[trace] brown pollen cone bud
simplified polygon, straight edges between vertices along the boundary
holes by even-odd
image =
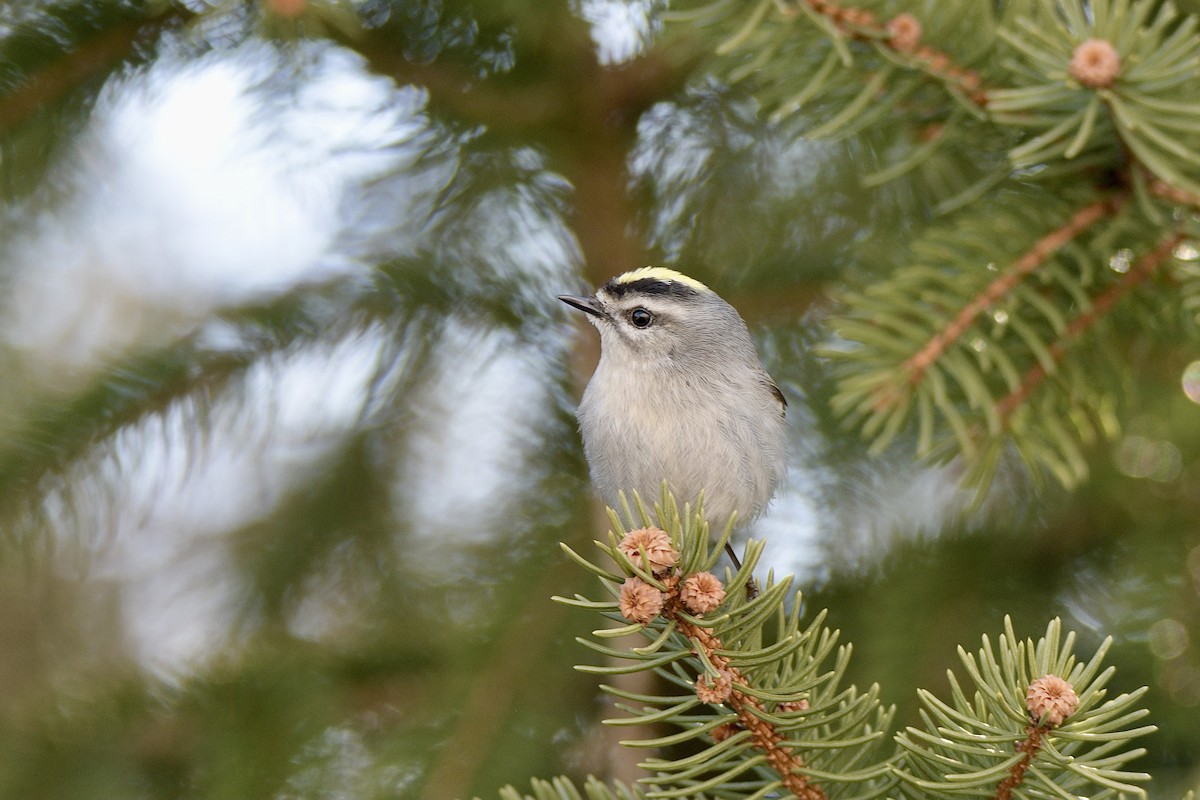
[[[618,549],[635,564],[647,568],[646,564],[641,561],[640,550],[644,550],[650,571],[656,575],[667,571],[677,563],[680,554],[673,547],[668,534],[659,528],[643,528],[627,532],[618,545]]]
[[[919,44],[922,31],[920,23],[914,15],[906,13],[901,13],[889,20],[886,27],[891,45],[898,51],[908,53],[914,52]]]
[[[732,694],[732,674],[726,670],[721,670],[716,677],[705,675],[700,677],[696,682],[696,692],[698,699],[705,703],[714,704],[720,704],[726,702]]]
[[[1032,682],[1029,687],[1026,696],[1027,709],[1033,721],[1056,727],[1077,710],[1079,699],[1073,687],[1064,679],[1055,675],[1046,675]]]
[[[1069,74],[1082,85],[1092,88],[1107,88],[1114,84],[1121,68],[1120,58],[1112,44],[1102,39],[1090,39],[1077,46],[1074,51],[1068,67]]]
[[[622,586],[618,600],[619,611],[627,620],[645,625],[652,621],[662,610],[664,603],[663,594],[656,588],[637,577],[627,578]]]
[[[707,572],[690,575],[684,579],[680,593],[680,598],[686,608],[694,614],[703,614],[714,610],[719,607],[725,596],[725,590],[720,580],[715,576]]]

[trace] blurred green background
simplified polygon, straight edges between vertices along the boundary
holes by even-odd
[[[927,211],[903,181],[868,190],[858,180],[884,146],[865,137],[818,143],[762,121],[751,98],[707,76],[696,48],[667,46],[657,0],[402,0],[143,3],[0,0],[0,522],[0,798],[445,798],[495,795],[500,786],[558,774],[629,777],[629,759],[597,723],[607,710],[593,679],[571,669],[592,657],[572,640],[600,621],[550,603],[550,595],[594,591],[556,543],[582,550],[605,529],[588,484],[572,410],[597,354],[595,336],[554,299],[641,264],[666,263],[706,281],[742,311],[791,406],[790,482],[752,534],[767,539],[766,567],[797,575],[807,603],[854,643],[853,680],[879,683],[905,723],[915,712],[915,688],[943,689],[958,645],[973,649],[1010,614],[1019,634],[1036,636],[1061,615],[1086,657],[1110,634],[1117,692],[1150,685],[1147,704],[1160,731],[1145,741],[1155,797],[1200,784],[1200,409],[1180,388],[1200,349],[1185,341],[1166,351],[1130,329],[1131,383],[1146,401],[1115,441],[1094,447],[1091,479],[1076,492],[1034,488],[1017,468],[1003,474],[977,511],[951,466],[915,464],[903,443],[877,458],[829,413],[829,367],[813,354],[837,289],[871,282],[875,254],[897,246]]]

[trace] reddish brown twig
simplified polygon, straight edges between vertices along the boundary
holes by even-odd
[[[1159,178],[1154,178],[1148,183],[1151,194],[1177,204],[1195,207],[1200,207],[1200,197],[1177,187],[1171,185]]]
[[[1177,245],[1186,237],[1183,233],[1175,232],[1164,239],[1152,250],[1145,254],[1121,279],[1096,298],[1091,307],[1071,320],[1063,334],[1048,350],[1055,363],[1059,362],[1072,340],[1090,328],[1120,300],[1134,288],[1153,275],[1170,256]],[[1020,385],[1001,400],[997,406],[998,417],[1005,425],[1017,408],[1021,406],[1048,375],[1046,367],[1040,362],[1026,372]]]
[[[704,650],[705,657],[718,669],[729,672],[734,685],[726,702],[738,715],[740,725],[750,731],[756,748],[763,752],[774,771],[778,773],[785,788],[801,800],[827,800],[824,791],[798,771],[804,764],[803,759],[783,743],[785,737],[759,715],[765,710],[760,701],[737,688],[736,684],[747,685],[749,680],[719,652],[723,647],[722,641],[709,630],[691,623],[678,615],[680,607],[676,598],[668,602],[663,614],[668,619],[675,621],[682,633]]]
[[[1025,700],[1027,709],[1033,722],[1026,728],[1026,738],[1016,744],[1015,749],[1023,754],[1021,759],[1010,768],[1008,776],[997,786],[995,800],[1011,800],[1013,791],[1023,782],[1025,775],[1042,746],[1043,736],[1059,725],[1076,712],[1079,706],[1079,698],[1071,684],[1058,675],[1048,674],[1033,681],[1028,687]]]
[[[1013,790],[1023,782],[1025,775],[1042,745],[1042,737],[1050,729],[1050,725],[1042,726],[1034,724],[1027,727],[1027,738],[1017,744],[1017,749],[1023,753],[1022,758],[1011,768],[1008,776],[998,785],[994,796],[995,800],[1011,800]]]
[[[725,598],[725,590],[719,579],[707,572],[682,575],[675,568],[679,554],[664,531],[657,528],[643,528],[625,534],[618,546],[621,553],[654,573],[659,583],[652,584],[637,576],[626,579],[619,594],[618,609],[626,619],[645,625],[660,616],[674,623],[680,632],[693,643],[693,651],[717,669],[717,676],[702,673],[695,682],[697,698],[706,703],[727,705],[736,712],[739,722],[722,726],[711,733],[718,741],[732,734],[734,728],[749,730],[754,745],[765,757],[785,788],[801,800],[827,800],[824,791],[799,771],[805,766],[802,758],[784,743],[785,737],[763,718],[766,709],[759,700],[737,687],[750,685],[748,678],[721,652],[725,646],[711,630],[695,623],[691,615],[701,615],[716,610]],[[801,707],[798,702],[789,707]]]
[[[811,10],[829,19],[835,29],[847,38],[869,42],[888,49],[909,62],[912,67],[920,69],[953,86],[972,102],[984,109],[988,103],[988,96],[978,72],[958,65],[951,56],[943,51],[920,43],[921,26],[914,16],[906,13],[897,15],[889,20],[881,21],[869,10],[841,5],[831,0],[803,0]]]

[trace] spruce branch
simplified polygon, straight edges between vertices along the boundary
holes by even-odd
[[[1106,152],[1109,164],[1126,171],[1130,161],[1140,164],[1168,185],[1194,195],[1200,187],[1200,139],[1195,134],[1200,108],[1192,99],[1197,88],[1196,68],[1200,61],[1200,43],[1195,16],[1180,14],[1172,3],[1120,0],[1096,5],[1073,0],[1063,3],[1032,3],[1006,20],[996,30],[1012,55],[1007,59],[1009,87],[990,91],[988,108],[994,122],[1027,131],[1024,141],[1009,151],[1014,167],[1024,168],[1056,160],[1072,160],[1085,151]]]
[[[725,2],[704,3],[663,13],[664,21],[702,26],[721,35],[713,50],[731,83],[753,78],[757,95],[776,122],[792,116],[818,99],[829,99],[838,109],[808,135],[813,136],[844,136],[875,117],[893,113],[919,86],[914,77],[929,85],[937,85],[976,116],[982,116],[988,99],[980,72],[963,65],[948,52],[931,44],[951,20],[962,23],[964,14],[927,15],[932,19],[923,24],[912,12],[902,12],[885,19],[871,9],[821,0],[765,0],[751,7]],[[984,34],[991,23],[983,20],[979,11],[962,9],[977,24],[969,27]],[[772,67],[783,63],[812,65],[811,75],[797,69],[784,74]],[[926,27],[932,20],[935,38],[929,39]],[[882,93],[878,84],[886,77],[890,81]],[[903,77],[889,76],[898,68],[904,72]],[[898,82],[904,90],[889,91]],[[963,25],[956,26],[960,42]]]
[[[891,797],[918,800],[971,796],[993,798],[1136,795],[1149,776],[1126,768],[1145,751],[1130,744],[1155,728],[1140,722],[1149,712],[1137,706],[1146,688],[1109,698],[1107,687],[1116,670],[1102,666],[1111,638],[1084,662],[1074,655],[1075,636],[1054,619],[1039,640],[1018,640],[1007,617],[995,647],[986,635],[977,654],[958,648],[966,680],[949,671],[949,699],[919,690],[921,724],[894,736],[895,753],[882,757],[878,751],[892,715],[878,704],[876,686],[864,694],[839,685],[850,655],[848,647],[837,647],[837,632],[824,628],[824,612],[801,628],[798,600],[788,607],[790,581],[767,576],[762,593],[753,599],[731,589],[750,580],[744,573],[720,581],[712,572],[724,542],[710,543],[701,511],[680,513],[666,490],[653,515],[635,498],[636,516],[624,502],[625,519],[610,511],[613,528],[606,542],[596,542],[612,566],[596,565],[563,546],[572,559],[598,577],[610,601],[555,597],[557,602],[597,612],[623,624],[577,640],[611,661],[607,665],[577,667],[600,676],[652,670],[667,687],[656,694],[643,694],[604,685],[626,715],[605,724],[632,727],[666,725],[667,734],[622,743],[632,747],[686,751],[683,756],[646,758],[643,796],[589,781],[588,798],[787,797],[803,799]],[[537,800],[580,797],[567,782],[535,784]],[[650,643],[624,650],[600,642],[639,632]],[[750,542],[740,574],[752,568],[761,553],[761,543]],[[522,800],[512,789],[504,800]]]
[[[836,37],[868,43],[893,63],[926,74],[977,106],[986,107],[988,97],[979,72],[958,64],[950,54],[922,41],[923,27],[915,14],[902,12],[883,20],[870,10],[836,3],[829,0],[797,0],[794,4],[777,2],[781,15],[795,15],[797,7],[818,20],[820,27]],[[725,49],[732,49],[727,41]]]
[[[899,270],[862,292],[846,294],[844,314],[829,321],[837,336],[821,353],[833,360],[840,386],[831,401],[834,411],[861,430],[878,452],[902,435],[914,434],[918,455],[965,459],[964,484],[986,488],[1009,444],[1026,460],[1036,478],[1046,469],[1064,486],[1073,486],[1088,474],[1086,447],[1112,435],[1111,411],[1113,390],[1104,384],[1104,374],[1082,365],[1099,357],[1112,364],[1120,357],[1110,349],[1109,336],[1092,334],[1110,317],[1137,319],[1138,309],[1125,299],[1151,276],[1186,238],[1183,232],[1163,234],[1145,215],[1145,203],[1128,203],[1129,194],[1081,195],[1069,206],[1040,193],[1015,193],[1004,202],[931,228],[914,241]],[[1189,303],[1188,271],[1181,268],[1182,304]],[[1045,231],[1048,214],[1059,221]],[[1134,264],[1137,251],[1147,254]]]
[[[1032,682],[1026,694],[1026,706],[1033,721],[1026,729],[1026,738],[1015,745],[1015,750],[1022,755],[998,786],[995,795],[995,800],[1010,800],[1014,790],[1021,785],[1028,771],[1044,744],[1043,737],[1078,709],[1078,696],[1071,685],[1056,675],[1048,674]]]
[[[1014,791],[1024,780],[1025,775],[1042,746],[1042,737],[1047,728],[1039,725],[1030,725],[1027,729],[1027,735],[1026,739],[1016,744],[1015,749],[1022,754],[1020,760],[1010,768],[1009,774],[1003,779],[997,788],[994,796],[995,800],[1010,800]]]
[[[650,757],[644,761],[648,798],[766,796],[775,793],[808,800],[877,794],[892,781],[886,762],[877,758],[892,712],[879,704],[877,686],[864,693],[839,685],[850,655],[849,646],[837,646],[838,633],[823,627],[824,613],[802,628],[790,579],[778,583],[769,574],[756,597],[744,592],[763,545],[750,541],[740,569],[721,580],[713,573],[731,529],[711,543],[701,509],[680,511],[666,491],[652,515],[636,497],[636,514],[624,503],[624,519],[613,511],[609,541],[596,543],[615,568],[595,564],[563,546],[571,558],[597,576],[611,601],[598,602],[579,596],[556,601],[599,612],[622,625],[596,631],[581,643],[615,663],[579,668],[601,676],[653,670],[668,687],[662,695],[633,694],[613,686],[604,686],[628,716],[606,721],[615,726],[669,725],[679,730],[656,738],[626,741],[626,745],[640,748],[691,747],[691,754],[678,758]],[[650,642],[624,651],[601,642],[638,632]]]
[[[802,772],[805,766],[803,758],[785,743],[785,736],[764,716],[768,713],[763,703],[752,695],[753,683],[723,652],[725,644],[708,629],[690,622],[677,590],[666,593],[668,598],[662,613],[665,618],[676,623],[681,634],[693,642],[697,656],[717,670],[715,680],[697,680],[697,694],[703,702],[726,704],[736,713],[737,719],[726,723],[749,731],[755,748],[763,754],[773,770],[779,775],[783,787],[802,800],[826,800],[827,796],[820,786],[811,782]]]
[[[1061,361],[1070,343],[1091,328],[1125,296],[1156,273],[1172,256],[1176,248],[1186,237],[1182,232],[1173,232],[1160,241],[1157,246],[1142,256],[1138,261],[1121,279],[1095,298],[1090,307],[1083,311],[1069,322],[1062,337],[1049,348],[1049,354],[1055,363]],[[1049,374],[1049,368],[1042,362],[1031,367],[1025,374],[1019,386],[999,401],[997,409],[998,415],[1007,424],[1015,410],[1022,405]]]
[[[901,368],[907,376],[910,384],[918,383],[932,364],[942,357],[948,346],[957,341],[974,323],[979,314],[984,313],[1010,294],[1017,284],[1045,262],[1050,255],[1102,218],[1116,214],[1125,200],[1118,197],[1097,201],[1078,210],[1061,226],[1039,239],[1017,260],[981,292],[969,301],[947,325],[932,336],[922,348],[903,362]],[[894,395],[879,397],[880,406],[896,402]]]
[[[1078,662],[1073,654],[1074,633],[1063,634],[1060,620],[1052,620],[1040,641],[1018,640],[1007,617],[996,649],[986,636],[977,655],[959,649],[960,658],[975,691],[970,697],[952,671],[949,675],[952,698],[947,702],[921,691],[923,728],[911,727],[896,738],[904,754],[897,767],[904,797],[947,798],[969,795],[1007,800],[1015,796],[1085,796],[1100,798],[1121,794],[1145,797],[1140,785],[1150,776],[1123,768],[1145,752],[1129,746],[1133,740],[1156,730],[1153,726],[1134,725],[1149,712],[1136,706],[1146,689],[1108,699],[1105,687],[1115,670],[1100,667],[1112,640],[1107,638],[1088,662]]]
[[[732,29],[714,49],[732,83],[754,76],[756,95],[777,121],[793,115],[819,97],[827,97],[840,108],[807,133],[811,136],[844,136],[880,122],[889,110],[892,125],[909,126],[914,150],[924,149],[918,131],[932,120],[951,121],[946,105],[930,95],[913,102],[913,87],[903,75],[889,76],[890,68],[924,75],[947,90],[956,110],[968,110],[972,119],[984,119],[999,132],[1008,157],[1008,171],[1052,177],[1051,164],[1077,173],[1096,166],[1125,173],[1137,164],[1167,185],[1190,195],[1200,195],[1200,106],[1194,102],[1200,51],[1196,17],[1179,13],[1172,3],[1114,0],[1095,8],[1082,0],[1006,4],[999,15],[957,4],[924,5],[922,15],[904,10],[884,20],[871,10],[824,0],[765,0],[748,12],[738,4],[714,3],[663,17],[705,25],[711,30]],[[937,43],[942,40],[961,46],[964,24],[933,26],[936,20],[956,19],[971,12],[978,42],[969,56],[978,65],[968,67]],[[828,55],[818,66],[807,52],[814,44],[799,20],[811,21],[810,29],[826,40]],[[984,175],[979,190],[983,194],[1005,176]]]
[[[983,108],[987,107],[988,96],[978,71],[959,65],[949,53],[922,42],[923,26],[913,13],[903,12],[882,21],[870,10],[843,6],[827,0],[802,0],[813,12],[829,19],[829,29],[846,38],[868,42],[887,58],[895,63],[926,74],[975,105]]]

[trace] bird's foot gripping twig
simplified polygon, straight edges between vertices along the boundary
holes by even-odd
[[[725,550],[731,561],[736,572],[742,570],[742,565],[740,560],[729,541],[725,542]],[[754,600],[759,594],[759,590],[754,579],[750,578],[746,585],[746,597],[747,601]]]

